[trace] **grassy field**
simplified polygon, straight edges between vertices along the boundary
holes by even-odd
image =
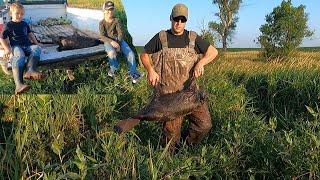
[[[205,68],[206,74],[197,81],[208,93],[208,103],[214,126],[201,145],[195,148],[184,146],[174,155],[168,153],[166,148],[159,145],[161,134],[161,124],[152,122],[144,122],[123,137],[112,132],[113,125],[119,120],[133,115],[147,103],[152,90],[145,79],[134,85],[129,81],[124,63],[120,75],[114,79],[107,77],[107,64],[104,59],[84,63],[74,68],[76,80],[70,82],[62,70],[51,70],[48,78],[41,82],[28,81],[34,88],[28,93],[19,97],[10,95],[14,90],[12,78],[0,74],[0,148],[0,179],[35,179],[39,178],[50,179],[212,179],[320,179],[320,115],[319,111],[320,91],[320,52],[302,52],[296,57],[286,62],[267,62],[258,57],[258,51],[244,51],[240,52],[229,52]],[[184,128],[188,127],[186,121]]]
[[[113,125],[119,120],[132,116],[148,103],[152,91],[145,78],[137,84],[132,84],[128,77],[125,64],[122,59],[120,75],[113,79],[107,76],[108,65],[105,59],[95,59],[74,67],[75,80],[69,80],[64,69],[42,69],[50,75],[43,81],[26,81],[33,86],[32,91],[20,96],[13,96],[14,88],[13,79],[0,71],[0,179],[149,179],[320,179],[320,113],[319,109],[320,93],[320,48],[302,48],[298,56],[285,62],[267,62],[260,58],[257,49],[244,49],[234,48],[205,68],[206,74],[197,81],[207,92],[209,109],[213,122],[213,129],[198,147],[187,147],[182,141],[182,146],[176,154],[170,154],[165,147],[160,147],[161,123],[143,122],[128,134],[120,136],[113,132]],[[100,9],[104,1],[68,0],[68,6]],[[117,16],[126,24],[126,17],[121,1],[116,1]],[[137,47],[139,53],[144,47]],[[186,119],[184,130],[188,125]]]
[[[257,48],[229,48],[228,51],[231,52],[236,52],[251,51],[258,51],[261,49]],[[298,49],[301,51],[306,52],[316,52],[320,51],[320,47],[303,47]],[[142,52],[144,47],[142,46],[136,46],[136,48],[138,52]],[[219,47],[218,50],[220,50]]]
[[[97,9],[101,9],[103,4],[104,3],[107,1],[103,0],[89,0],[91,1],[85,0],[68,0],[68,6],[74,7],[85,8]],[[111,0],[115,3],[116,9],[120,9],[122,12],[124,9],[124,8],[122,4],[121,0]]]

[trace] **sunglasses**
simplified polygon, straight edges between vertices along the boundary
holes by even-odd
[[[181,23],[184,23],[188,20],[186,18],[182,16],[177,16],[179,17],[175,17],[174,16],[173,21],[177,22],[181,21]]]
[[[105,13],[107,11],[114,11],[114,8],[110,8],[108,9],[104,9]]]

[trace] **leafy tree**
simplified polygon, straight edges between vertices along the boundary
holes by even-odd
[[[200,35],[203,39],[209,43],[214,46],[215,44],[215,42],[217,38],[214,32],[212,32],[212,30],[208,28],[208,24],[203,20],[201,24],[200,31]]]
[[[305,37],[309,37],[312,36],[313,32],[309,30],[308,25],[307,27],[308,16],[305,12],[305,6],[303,5],[296,7],[292,6],[291,0],[283,0],[280,6],[274,8],[272,12],[266,16],[266,23],[260,27],[261,35],[257,38],[263,50],[263,56],[269,59],[275,58],[282,59],[289,56],[294,54],[295,50],[301,45],[302,41]]]
[[[239,10],[242,0],[213,0],[212,3],[218,5],[219,10],[220,11],[215,14],[219,19],[219,21],[213,21],[209,23],[209,28],[218,34],[223,46],[223,51],[226,51],[228,42],[231,42],[232,36],[233,33],[236,27],[236,23],[237,23],[239,18],[238,18],[237,14]]]

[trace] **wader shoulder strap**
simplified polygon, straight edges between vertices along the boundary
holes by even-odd
[[[192,31],[189,31],[189,48],[194,49],[195,47],[195,43],[197,35],[196,32]]]
[[[159,32],[159,36],[162,46],[163,49],[168,48],[168,47],[167,32],[163,30]]]

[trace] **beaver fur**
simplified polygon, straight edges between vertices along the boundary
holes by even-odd
[[[186,115],[190,113],[194,109],[198,107],[204,103],[206,95],[204,91],[196,86],[193,80],[191,84],[187,89],[173,93],[162,95],[160,96],[156,94],[155,95],[147,106],[137,115],[125,120],[120,120],[114,128],[115,132],[121,133],[126,132],[130,130],[140,122],[140,120],[153,121],[162,121],[162,122],[171,120],[177,117]]]
[[[79,49],[96,46],[100,44],[100,40],[96,39],[90,37],[82,36],[77,33],[76,33],[71,36],[67,37],[60,36],[56,37],[52,37],[54,43],[59,45],[59,47],[57,49],[58,52],[68,50]]]

